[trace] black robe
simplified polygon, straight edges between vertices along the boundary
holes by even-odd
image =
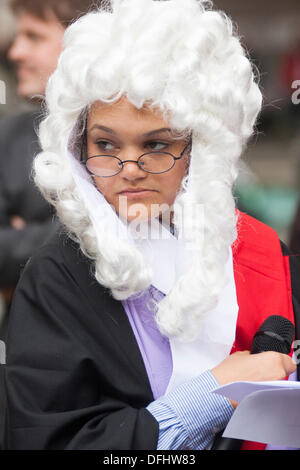
[[[92,266],[79,250],[79,246],[67,237],[58,235],[29,260],[23,272],[14,297],[10,313],[7,346],[6,383],[8,403],[8,446],[12,449],[46,449],[129,450],[156,449],[159,429],[157,421],[145,407],[154,399],[145,367],[129,321],[120,302],[113,299],[108,292],[96,282],[91,273]]]

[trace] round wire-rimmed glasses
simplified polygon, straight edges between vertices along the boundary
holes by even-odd
[[[190,140],[178,157],[168,152],[160,152],[154,151],[145,153],[139,156],[137,160],[122,160],[116,156],[110,155],[97,155],[86,158],[88,159],[82,162],[86,167],[89,173],[93,176],[105,178],[114,176],[121,172],[125,163],[130,162],[136,163],[140,169],[148,173],[155,174],[161,174],[170,171],[174,166],[177,160],[180,160],[184,155],[191,143]]]

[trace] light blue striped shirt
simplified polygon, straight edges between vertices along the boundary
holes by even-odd
[[[213,374],[207,370],[196,378],[178,387],[171,392],[149,404],[147,408],[157,420],[159,424],[159,437],[157,449],[160,450],[167,449],[174,450],[185,449],[202,450],[207,448],[212,442],[216,434],[225,428],[233,413],[234,409],[228,399],[210,392],[219,385]]]

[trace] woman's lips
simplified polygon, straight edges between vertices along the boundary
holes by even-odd
[[[127,198],[128,199],[137,199],[146,197],[150,196],[153,192],[157,192],[153,190],[143,189],[130,189],[117,193],[120,195],[118,196],[123,196]]]

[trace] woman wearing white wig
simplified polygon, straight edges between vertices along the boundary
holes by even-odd
[[[63,50],[57,69],[49,80],[46,97],[47,112],[39,131],[42,150],[34,162],[35,181],[47,200],[54,205],[64,229],[32,257],[23,271],[10,312],[6,374],[9,426],[9,447],[15,449],[209,449],[218,433],[226,426],[237,404],[210,392],[221,384],[241,380],[262,380],[283,379],[297,369],[290,355],[271,351],[250,355],[252,337],[268,315],[279,314],[295,323],[290,290],[289,256],[282,252],[280,241],[272,230],[236,210],[232,190],[237,174],[238,160],[253,130],[261,105],[261,95],[250,64],[228,18],[205,2],[194,0],[124,0],[114,2],[84,16],[66,30]]]

